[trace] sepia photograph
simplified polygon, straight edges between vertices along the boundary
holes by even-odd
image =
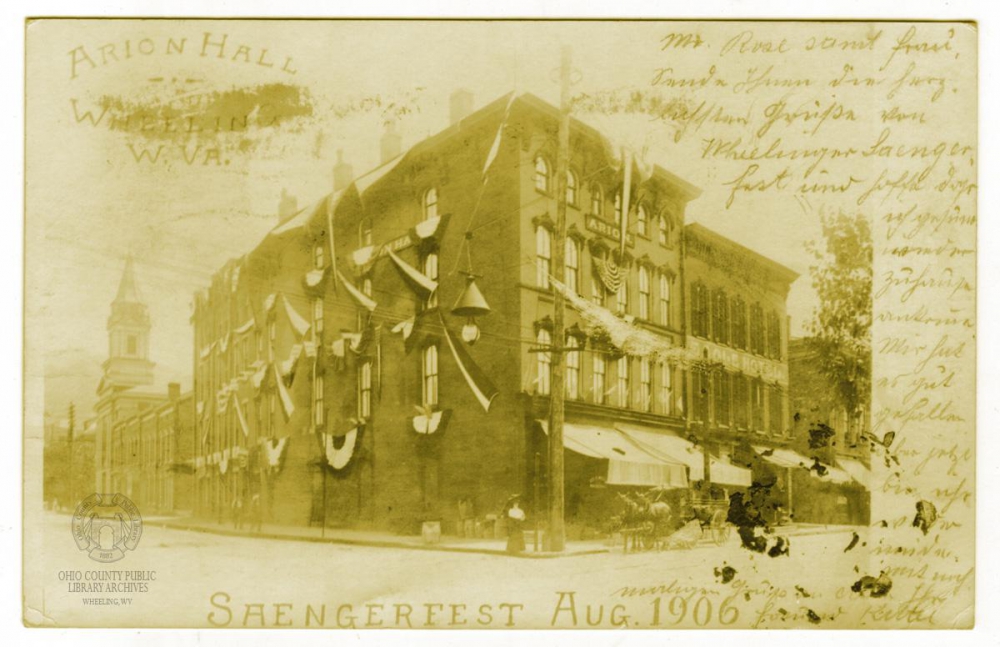
[[[23,623],[30,627],[417,629],[954,629],[974,626],[976,434],[977,26],[973,22],[819,21],[158,19],[38,18],[25,24],[24,542]]]

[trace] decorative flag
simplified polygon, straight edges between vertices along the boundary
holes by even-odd
[[[304,281],[307,288],[316,288],[321,284],[327,273],[327,266],[325,266],[321,269],[314,269],[306,273]]]
[[[425,299],[435,292],[438,286],[437,281],[431,279],[407,263],[394,252],[388,248],[387,253],[410,286],[417,292],[421,299]]]
[[[488,413],[492,402],[500,392],[478,365],[474,361],[468,353],[463,345],[455,343],[452,335],[445,324],[443,316],[439,311],[438,313],[445,337],[461,373],[479,403]]]
[[[264,439],[263,442],[268,467],[273,470],[278,469],[282,466],[284,456],[287,445],[287,437],[279,439]]]
[[[451,413],[451,410],[434,411],[427,407],[416,407],[421,414],[413,417],[411,423],[412,427],[418,434],[427,435],[433,434],[443,429]]]
[[[494,140],[485,162],[483,169],[483,182],[485,185],[488,180],[487,172],[493,163],[498,154],[502,139],[505,130],[509,115],[516,93],[512,91],[508,99],[501,122]]]
[[[249,437],[249,427],[236,394],[233,391],[232,396],[238,420],[241,429],[245,437]]]
[[[337,275],[341,282],[355,301],[370,312],[373,312],[377,307],[377,303],[359,290],[347,280],[341,272],[337,269]]]
[[[620,243],[619,255],[623,259],[626,250],[627,232],[630,208],[630,199],[632,175],[632,157],[631,153],[627,148],[622,147],[622,155],[623,171],[624,175],[622,191]]]
[[[395,334],[402,334],[404,341],[408,340],[413,331],[416,317],[414,316],[402,321],[401,321],[392,328],[391,332]]]
[[[294,309],[285,295],[281,295],[288,318],[293,328],[299,337],[303,337],[309,330],[312,325]]]
[[[277,374],[277,369],[272,365],[272,369],[276,372],[275,381],[278,390],[279,396],[286,419],[290,418],[293,414],[295,409],[294,404],[290,395],[281,376]]]

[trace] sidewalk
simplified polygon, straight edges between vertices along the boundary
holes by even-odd
[[[567,542],[566,550],[562,552],[533,551],[533,535],[525,533],[526,551],[517,555],[506,553],[506,539],[466,538],[442,536],[439,543],[426,543],[421,536],[397,535],[385,532],[361,530],[291,526],[264,524],[260,531],[254,531],[245,526],[241,529],[234,528],[232,524],[221,524],[206,520],[187,517],[183,518],[160,517],[151,519],[144,519],[144,524],[180,530],[211,533],[220,535],[314,542],[360,546],[510,556],[533,559],[567,557],[610,552],[611,548],[603,540]]]
[[[376,531],[290,526],[264,524],[258,533],[245,526],[238,530],[230,524],[222,524],[206,520],[187,517],[157,517],[143,520],[146,525],[229,536],[265,538],[269,539],[316,542],[345,545],[507,556],[515,556],[506,553],[506,539],[464,538],[442,535],[440,543],[428,544],[419,536],[406,536]],[[564,552],[533,551],[533,534],[525,532],[526,551],[515,557],[533,559],[548,559],[623,551],[620,540],[612,544],[608,540],[568,541]],[[830,526],[810,524],[796,524],[773,529],[775,534],[790,537],[821,534],[847,533],[858,528],[850,526]],[[717,547],[710,539],[704,539],[692,548]]]

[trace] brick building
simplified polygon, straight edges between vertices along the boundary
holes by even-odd
[[[789,440],[786,297],[794,273],[701,227],[684,225],[686,205],[700,190],[659,166],[635,175],[632,208],[622,216],[623,164],[604,136],[578,120],[571,121],[567,207],[566,290],[578,306],[566,308],[567,339],[552,340],[553,289],[554,169],[559,112],[533,95],[506,96],[472,113],[470,94],[453,94],[450,127],[402,152],[399,134],[390,127],[382,138],[382,165],[357,179],[342,159],[333,170],[333,193],[301,211],[283,194],[277,226],[248,254],[225,265],[194,301],[197,506],[202,515],[225,517],[237,506],[281,523],[351,525],[414,532],[424,520],[442,520],[452,529],[460,514],[488,521],[512,494],[521,494],[535,518],[544,510],[552,346],[566,349],[566,508],[573,531],[600,529],[621,489],[659,485],[679,490],[710,482],[736,490],[751,485],[751,469],[740,462],[738,448],[783,446]],[[467,303],[466,289],[479,291],[490,308],[473,319],[453,313],[455,303]],[[704,298],[722,290],[730,295],[725,337]],[[719,392],[706,387],[704,365],[727,365]],[[733,277],[732,256],[755,271]],[[621,218],[628,220],[625,246],[620,245]]]
[[[94,422],[95,486],[98,493],[120,492],[132,499],[143,514],[190,510],[192,479],[188,462],[192,455],[194,436],[192,399],[190,394],[182,395],[178,383],[160,385],[155,382],[154,363],[148,359],[151,324],[146,304],[142,300],[135,277],[133,259],[128,257],[108,321],[109,355],[103,366],[104,372],[97,391],[98,397]]]

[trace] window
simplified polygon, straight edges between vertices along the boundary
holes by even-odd
[[[782,391],[780,387],[775,385],[770,387],[768,391],[769,427],[770,432],[775,435],[779,435],[783,433],[785,425],[783,418],[783,402]],[[850,445],[851,438],[845,432],[845,437]]]
[[[593,402],[600,404],[605,404],[606,400],[606,360],[603,354],[599,352],[595,352],[593,356],[592,390],[593,396]]]
[[[767,328],[767,356],[779,360],[782,354],[781,345],[781,317],[777,312],[773,311],[768,313]]]
[[[620,191],[615,194],[614,205],[614,221],[615,225],[620,227],[622,220],[623,215],[622,212],[622,195]]]
[[[323,324],[324,306],[322,298],[317,298],[313,300],[313,327],[316,334],[321,334],[323,331]]]
[[[668,222],[666,217],[661,214],[658,218],[658,241],[662,246],[667,246],[669,241],[668,236]]]
[[[718,370],[713,376],[713,384],[714,407],[715,422],[717,426],[726,427],[730,426],[731,404],[731,376],[727,373]]]
[[[653,403],[652,392],[651,367],[649,359],[644,358],[640,360],[640,397],[639,406],[644,411],[652,411],[652,405]]]
[[[604,307],[606,303],[606,299],[607,291],[603,283],[599,277],[596,277],[596,271],[592,277],[592,298],[593,302],[600,306]]]
[[[367,419],[371,414],[372,369],[372,364],[370,360],[362,362],[359,368],[358,379],[358,417],[362,419]]]
[[[549,278],[551,267],[551,233],[545,226],[539,226],[536,230],[536,283],[538,287],[545,289],[550,288]]]
[[[648,267],[640,266],[638,276],[639,308],[638,317],[641,319],[649,319],[651,307],[650,282]]]
[[[439,278],[439,263],[438,254],[434,252],[430,252],[424,256],[422,266],[423,274],[428,278],[436,282]],[[425,298],[424,305],[424,309],[431,309],[438,306],[438,294],[436,290]]]
[[[137,337],[134,335],[127,335],[126,340],[126,355],[132,356],[137,354]]]
[[[548,163],[543,157],[539,156],[535,158],[534,167],[535,171],[534,180],[536,190],[547,193],[549,189],[550,176]]]
[[[737,428],[747,430],[749,421],[748,414],[749,390],[746,376],[736,374],[733,378],[733,403],[734,423]]]
[[[536,335],[536,341],[540,352],[536,352],[537,380],[536,393],[540,395],[549,395],[551,392],[551,353],[547,350],[551,345],[551,336],[548,330],[544,329],[539,329]]]
[[[670,278],[664,273],[659,274],[659,322],[665,326],[670,326]]]
[[[603,216],[603,207],[604,201],[602,188],[597,184],[595,183],[590,185],[591,209],[591,213],[596,216]]]
[[[432,188],[425,191],[423,202],[423,215],[425,221],[437,217],[438,213],[438,196],[436,188]]]
[[[580,345],[579,339],[575,336],[569,335],[566,340],[566,344],[567,350],[565,354],[566,374],[565,387],[566,397],[570,399],[578,399],[580,394],[579,388],[580,366],[580,351],[575,349],[579,349]]]
[[[568,169],[566,179],[567,183],[566,188],[566,201],[569,205],[576,206],[578,197],[578,187],[577,178],[574,172]]]
[[[697,282],[691,285],[691,305],[692,333],[696,336],[708,338],[709,334],[709,314],[708,291],[704,284]]]
[[[713,306],[712,310],[713,318],[713,337],[716,342],[723,344],[729,344],[729,316],[728,299],[725,291],[720,288],[715,291],[713,298]]]
[[[752,428],[756,431],[761,432],[765,431],[764,422],[764,391],[762,381],[758,379],[753,379],[750,385],[750,401]]]
[[[365,275],[362,281],[361,289],[363,293],[367,296],[371,297],[373,292],[372,281],[370,275]]]
[[[759,303],[753,303],[750,308],[750,350],[755,354],[764,354],[764,329],[763,311]]]
[[[672,382],[672,368],[668,363],[662,362],[659,364],[660,380],[659,387],[660,391],[659,400],[659,412],[666,415],[672,415],[674,412],[673,406],[674,404]]]
[[[314,265],[316,269],[323,269],[325,266],[325,247],[322,243],[316,245],[314,249]]]
[[[648,236],[648,215],[643,205],[640,204],[637,210],[637,231],[640,236]]]
[[[626,408],[631,405],[630,378],[630,358],[627,356],[621,356],[617,362],[617,385],[618,407]]]
[[[617,313],[623,315],[627,313],[628,309],[628,290],[627,273],[623,272],[622,279],[617,294]]]
[[[747,350],[747,315],[746,304],[740,296],[734,296],[731,302],[731,319],[730,336],[732,346],[742,350]]]
[[[578,241],[571,237],[567,237],[565,248],[565,285],[574,293],[579,293],[579,264],[580,246]]]
[[[438,347],[435,345],[430,345],[425,348],[423,352],[422,363],[422,398],[424,406],[436,406],[438,402]]]
[[[322,375],[316,375],[314,383],[314,422],[318,428],[324,424],[324,379]],[[276,379],[282,379],[280,376]]]

